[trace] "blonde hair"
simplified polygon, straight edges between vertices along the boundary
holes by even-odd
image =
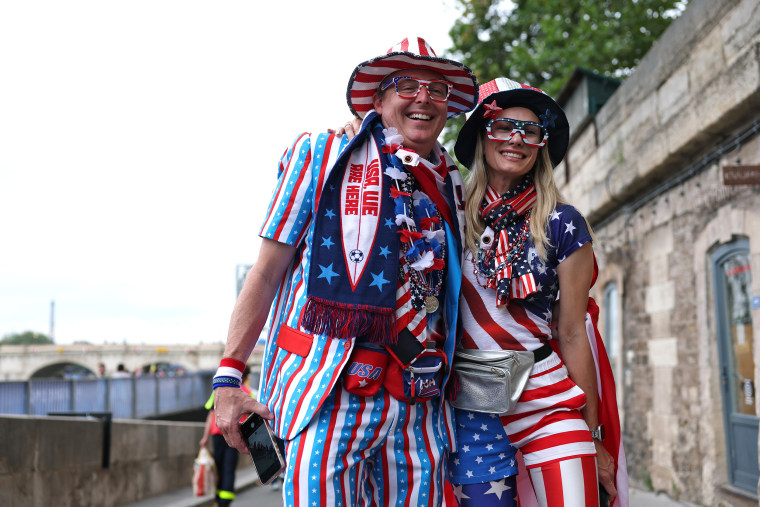
[[[549,155],[548,143],[539,149],[537,158],[532,169],[537,200],[532,210],[530,233],[538,255],[542,261],[547,261],[547,250],[552,246],[549,242],[546,231],[549,215],[563,199],[553,179],[553,169]],[[480,215],[479,207],[485,195],[488,184],[488,176],[484,153],[485,131],[477,135],[473,161],[466,186],[466,205],[465,209],[466,225],[466,247],[475,252],[478,248],[478,241],[485,228],[485,224]]]

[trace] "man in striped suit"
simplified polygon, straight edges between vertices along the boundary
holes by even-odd
[[[455,346],[464,219],[462,180],[455,164],[437,140],[448,118],[472,109],[477,102],[477,81],[470,69],[458,62],[437,57],[425,40],[413,36],[390,48],[387,53],[358,65],[350,78],[347,93],[350,109],[364,122],[353,140],[333,134],[300,134],[280,160],[278,182],[261,232],[262,246],[233,311],[224,358],[215,378],[217,424],[231,445],[245,451],[237,421],[244,412],[257,412],[270,420],[276,434],[286,441],[287,465],[282,495],[286,505],[440,505],[443,497],[443,458],[453,445],[452,410],[443,395]],[[259,397],[260,405],[236,389],[238,376],[266,322],[270,302],[271,306]]]

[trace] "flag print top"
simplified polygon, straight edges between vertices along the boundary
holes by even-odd
[[[525,299],[512,299],[505,309],[497,309],[495,303],[495,290],[482,287],[485,277],[474,274],[473,252],[467,250],[463,264],[463,297],[461,306],[464,334],[461,349],[514,350],[537,350],[551,337],[550,327],[554,302],[558,294],[559,286],[556,268],[561,262],[586,243],[591,242],[591,236],[583,216],[571,205],[559,204],[549,216],[547,227],[548,240],[551,246],[547,250],[547,258],[545,262],[539,258],[531,238],[527,243],[527,255],[537,290]],[[523,219],[510,226],[516,230],[522,229]]]

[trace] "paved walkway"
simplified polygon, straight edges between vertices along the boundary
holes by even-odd
[[[236,474],[236,500],[233,505],[255,505],[263,507],[281,507],[281,497],[280,492],[276,492],[267,486],[261,486],[254,468],[250,466],[238,470]],[[127,504],[123,507],[214,507],[214,495],[199,497],[193,496],[192,485],[166,494],[152,497],[136,503]],[[255,504],[247,501],[243,497],[249,490],[261,492],[265,489],[272,494],[277,503],[261,503],[257,500]]]
[[[629,503],[630,507],[655,507],[694,506],[696,505],[686,502],[681,502],[673,499],[663,493],[658,494],[653,492],[639,490],[633,489],[629,489]]]
[[[281,491],[273,489],[269,486],[260,485],[255,471],[252,466],[238,470],[236,481],[236,499],[233,505],[240,507],[250,506],[265,507],[282,507]],[[214,499],[212,495],[201,497],[192,497],[192,487],[188,487],[166,494],[157,496],[138,502],[126,505],[125,507],[214,507]],[[629,507],[677,507],[692,506],[692,504],[676,501],[666,495],[632,489],[629,493]]]

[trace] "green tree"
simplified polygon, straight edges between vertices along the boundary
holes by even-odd
[[[630,74],[641,59],[669,25],[685,8],[688,0],[516,0],[512,2],[501,0],[456,0],[463,14],[454,24],[449,33],[453,43],[450,56],[465,62],[475,73],[481,83],[502,76],[542,89],[552,96],[556,96],[576,67],[582,67],[603,75],[620,79]],[[448,126],[444,139],[448,145],[464,120],[460,120]]]
[[[52,344],[55,342],[45,334],[30,331],[26,331],[24,332],[5,335],[0,342],[0,344],[11,345],[39,345]]]

